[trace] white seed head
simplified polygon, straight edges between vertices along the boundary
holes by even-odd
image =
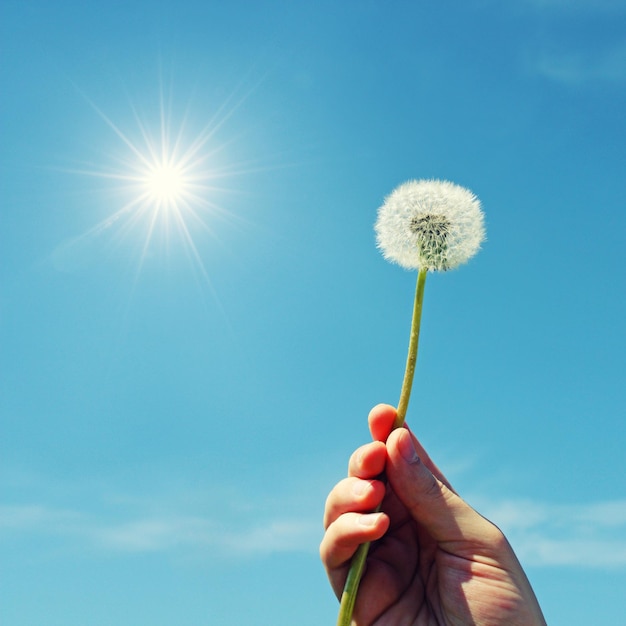
[[[426,269],[430,271],[442,271],[453,269],[467,261],[478,252],[485,237],[484,218],[478,198],[469,190],[451,182],[436,180],[408,181],[399,186],[388,196],[378,212],[378,217],[375,227],[377,243],[385,258],[408,269]]]

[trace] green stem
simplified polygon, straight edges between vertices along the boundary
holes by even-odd
[[[358,547],[352,559],[350,567],[342,595],[337,623],[337,626],[350,626],[358,589],[360,581],[371,542],[366,542]],[[378,506],[377,511],[381,508]]]
[[[418,273],[406,367],[399,401],[397,409],[397,415],[393,425],[393,429],[400,427],[404,424],[410,397],[417,358],[421,317],[424,291],[427,273],[427,269],[420,269]],[[350,626],[359,586],[371,542],[367,542],[359,546],[352,559],[342,595],[337,623],[337,626]],[[375,512],[379,512],[381,508],[379,504]]]
[[[421,318],[424,291],[427,274],[427,269],[420,269],[418,274],[414,304],[407,360],[400,398],[397,409],[397,415],[393,425],[394,429],[400,427],[404,424],[410,398],[417,359]]]

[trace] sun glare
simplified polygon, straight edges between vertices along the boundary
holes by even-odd
[[[153,257],[152,243],[161,243],[168,255],[183,251],[210,286],[211,282],[203,263],[197,242],[202,234],[217,239],[213,225],[215,218],[243,223],[242,218],[225,209],[218,201],[228,189],[224,188],[222,180],[250,171],[249,163],[220,163],[219,159],[233,140],[218,142],[217,134],[251,92],[236,97],[237,90],[215,109],[208,122],[194,130],[188,111],[179,118],[172,111],[173,93],[165,94],[161,85],[158,109],[150,116],[143,115],[131,104],[133,123],[122,125],[115,122],[84,94],[85,98],[121,142],[107,162],[94,169],[70,170],[75,173],[106,179],[112,200],[111,211],[105,219],[78,237],[60,246],[57,257],[60,265],[71,265],[71,256],[94,247],[89,243],[106,234],[113,235],[120,241],[130,242],[139,254],[137,276],[146,259]],[[173,246],[176,237],[181,245]]]
[[[190,190],[189,182],[186,178],[184,168],[181,164],[166,160],[154,164],[148,168],[142,182],[149,200],[157,205],[158,208],[168,208],[175,207],[181,203],[189,194]]]

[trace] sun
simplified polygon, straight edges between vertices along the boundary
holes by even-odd
[[[153,163],[146,168],[145,175],[141,177],[139,183],[144,189],[147,200],[155,205],[159,209],[171,209],[180,205],[191,195],[191,181],[182,163],[173,161],[169,156]]]
[[[90,264],[96,249],[107,249],[107,259],[117,249],[125,259],[129,254],[137,259],[136,280],[145,263],[186,257],[212,291],[211,281],[203,260],[203,249],[214,242],[221,245],[218,222],[249,228],[249,220],[223,206],[227,197],[241,192],[228,181],[260,169],[249,156],[232,159],[237,150],[233,137],[229,137],[226,123],[254,90],[254,85],[247,90],[238,88],[214,107],[207,103],[208,117],[194,115],[190,104],[176,107],[174,90],[166,90],[161,79],[156,99],[143,99],[141,109],[129,100],[128,115],[115,121],[78,88],[79,92],[117,139],[106,136],[87,166],[65,170],[69,173],[99,178],[106,183],[93,195],[94,206],[104,207],[106,217],[81,234],[60,244],[55,251],[55,262],[62,268],[80,267],[83,256]]]

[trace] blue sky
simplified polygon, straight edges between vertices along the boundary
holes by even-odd
[[[621,622],[626,576],[625,278],[626,6],[622,1],[322,2],[33,2],[8,0],[1,9],[0,395],[0,542],[2,622],[8,625],[334,624],[337,608],[317,556],[324,496],[344,474],[349,453],[367,439],[366,414],[375,403],[397,401],[404,366],[415,275],[385,262],[375,247],[373,229],[377,208],[392,188],[411,178],[445,178],[473,189],[484,205],[488,239],[478,257],[454,272],[431,276],[426,287],[420,356],[408,421],[461,494],[506,531],[527,570],[551,626]],[[158,146],[162,122],[171,145],[196,146],[202,187],[179,221],[169,212],[140,211],[127,180],[148,150],[144,135]]]

